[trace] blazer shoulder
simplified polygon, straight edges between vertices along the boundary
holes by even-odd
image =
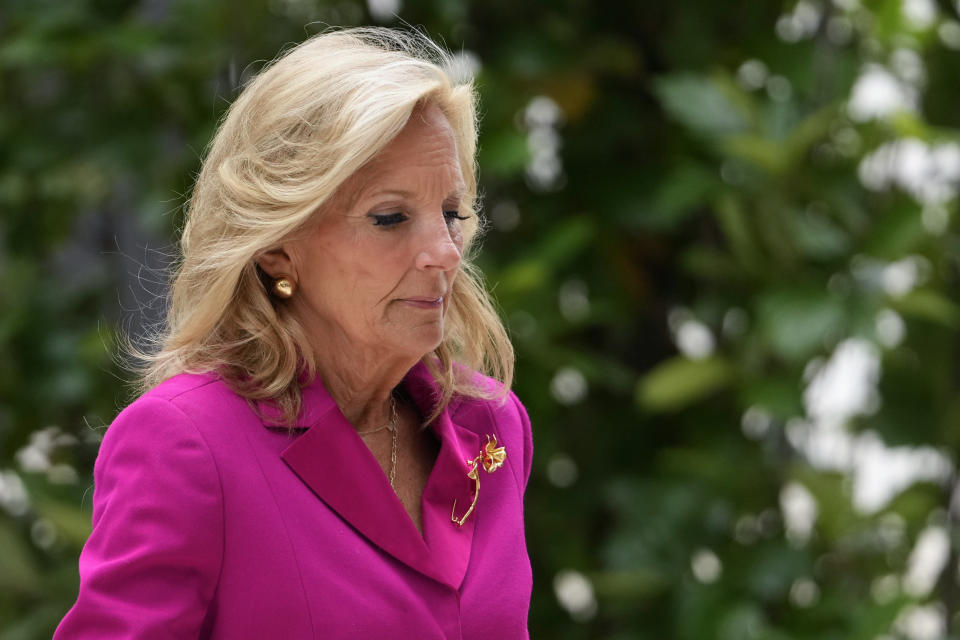
[[[119,414],[104,435],[94,468],[93,529],[80,558],[80,587],[77,602],[58,627],[56,638],[91,639],[117,636],[118,629],[128,630],[126,638],[199,637],[208,604],[214,597],[222,564],[224,517],[223,490],[217,460],[193,417],[173,403],[180,392],[193,387],[182,380],[162,384],[134,401]]]
[[[152,388],[138,398],[135,402],[150,398],[172,401],[186,395],[194,393],[208,393],[217,387],[226,386],[220,377],[214,373],[182,373],[171,377]]]
[[[451,411],[451,419],[471,428],[480,435],[496,434],[501,443],[505,446],[519,486],[524,490],[528,483],[532,467],[533,445],[531,424],[527,411],[513,390],[506,390],[502,383],[494,379],[478,375],[478,386],[489,393],[494,397],[484,398],[457,396]]]
[[[160,400],[175,406],[188,415],[193,415],[201,411],[207,412],[211,409],[222,415],[237,411],[247,411],[249,406],[245,400],[237,394],[215,373],[181,373],[166,380],[137,398],[128,408],[129,409],[138,404]]]

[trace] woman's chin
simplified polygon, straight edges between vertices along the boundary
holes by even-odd
[[[409,340],[405,341],[404,350],[421,357],[435,350],[443,342],[444,334],[442,323],[438,325],[429,326],[420,326],[413,329],[408,335]]]

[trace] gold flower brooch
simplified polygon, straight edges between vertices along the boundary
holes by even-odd
[[[474,510],[478,499],[480,484],[480,477],[479,468],[482,464],[483,469],[488,473],[492,473],[502,466],[506,458],[505,447],[499,447],[496,436],[487,435],[487,441],[480,454],[473,459],[465,461],[468,468],[467,477],[474,481],[474,495],[472,503],[465,513],[458,519],[456,515],[456,498],[454,500],[451,517],[453,523],[461,527]]]

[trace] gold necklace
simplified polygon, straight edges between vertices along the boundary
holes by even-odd
[[[390,408],[390,420],[385,424],[374,429],[362,432],[358,431],[358,435],[362,437],[374,434],[386,429],[392,432],[391,453],[391,464],[388,476],[391,487],[396,493],[395,481],[397,461],[397,457],[399,445],[399,438],[398,417],[395,398],[391,395]]]

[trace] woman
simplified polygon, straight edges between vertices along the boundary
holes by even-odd
[[[524,638],[531,585],[522,518],[522,497],[530,472],[532,449],[528,418],[510,388],[513,350],[466,256],[475,232],[475,105],[472,87],[453,82],[436,47],[421,37],[367,29],[320,34],[290,51],[251,82],[231,107],[212,144],[191,198],[165,332],[143,378],[148,391],[123,411],[107,431],[95,468],[93,532],[81,555],[79,599],[58,628],[56,638]]]

